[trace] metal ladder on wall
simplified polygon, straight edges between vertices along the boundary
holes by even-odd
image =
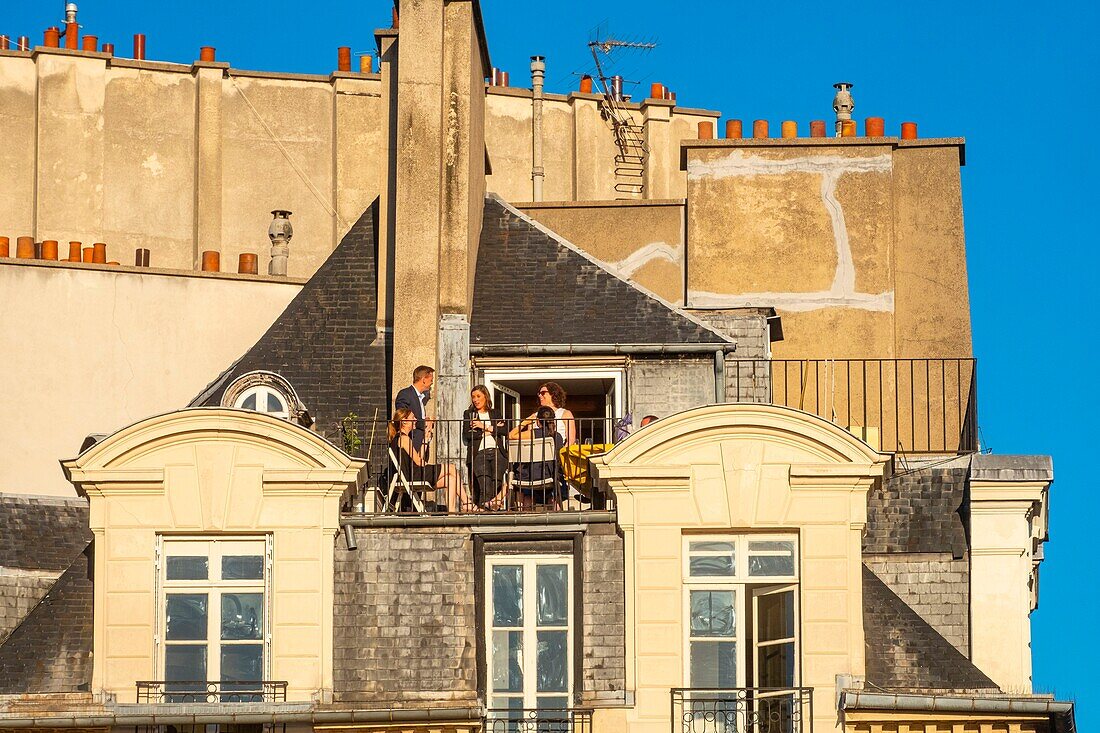
[[[612,125],[618,152],[615,157],[615,192],[632,197],[641,197],[644,193],[644,184],[645,168],[649,152],[645,142],[645,131],[644,126],[636,124],[628,111],[622,109],[613,98],[607,97],[604,102],[609,111],[608,118]]]

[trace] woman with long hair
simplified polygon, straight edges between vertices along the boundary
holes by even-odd
[[[533,489],[520,487],[517,493],[517,499],[523,506],[530,506],[536,503],[547,504],[558,507],[561,502],[559,487],[561,473],[558,464],[557,457],[563,445],[561,434],[557,430],[555,414],[553,409],[547,406],[541,406],[533,416],[524,420],[508,433],[509,440],[527,441],[531,443],[546,438],[554,438],[554,453],[550,460],[521,462],[516,467],[516,479],[520,482],[541,482],[552,478],[552,488],[541,489],[541,497],[536,497]]]
[[[499,499],[507,461],[505,442],[506,436],[505,422],[499,412],[494,409],[488,389],[483,385],[476,385],[470,392],[471,404],[464,412],[462,437],[466,447],[466,462],[475,501],[484,508]]]
[[[414,445],[412,434],[417,422],[416,417],[410,409],[401,407],[395,411],[387,429],[390,448],[398,459],[400,468],[404,476],[411,481],[424,481],[445,493],[448,510],[453,513],[460,511],[477,511],[477,507],[470,502],[468,493],[462,484],[457,470],[454,466],[446,464],[442,465],[429,463],[427,459],[428,443],[423,444],[418,450]]]
[[[573,413],[565,407],[567,392],[557,382],[546,382],[540,386],[537,394],[540,407],[547,407],[553,410],[554,414],[557,433],[561,436],[565,445],[571,445],[576,443],[576,425]]]

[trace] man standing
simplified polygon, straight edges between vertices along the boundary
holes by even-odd
[[[430,442],[432,433],[434,429],[434,420],[426,419],[426,404],[430,398],[430,392],[434,379],[434,368],[422,364],[414,369],[411,385],[400,390],[395,399],[395,408],[407,408],[415,415],[417,421],[415,427],[410,436],[415,449],[419,450],[425,442]]]

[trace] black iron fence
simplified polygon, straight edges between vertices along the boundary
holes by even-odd
[[[409,417],[399,423],[350,416],[339,426],[346,452],[367,460],[360,492],[345,505],[345,512],[416,514],[557,511],[607,508],[608,500],[597,487],[589,463],[591,456],[604,453],[626,434],[619,421],[607,418],[575,418],[540,422],[529,417],[514,419],[417,421]]]
[[[812,733],[812,688],[735,688],[723,689],[701,688],[672,688],[671,693],[671,733]]]
[[[571,708],[559,709],[507,708],[505,709],[487,709],[484,724],[485,733],[592,733],[592,713],[591,709]]]
[[[936,359],[732,360],[727,362],[727,374],[734,401],[771,403],[805,410],[858,433],[866,429],[869,440],[878,442],[882,451],[908,453],[968,453],[978,451],[976,361],[970,358],[942,358]]]
[[[152,704],[167,703],[228,703],[285,702],[288,683],[283,681],[136,681],[138,703]]]

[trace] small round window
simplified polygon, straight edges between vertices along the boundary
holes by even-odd
[[[259,385],[247,389],[238,396],[234,407],[261,412],[285,419],[290,418],[285,397],[272,387],[265,385]]]

